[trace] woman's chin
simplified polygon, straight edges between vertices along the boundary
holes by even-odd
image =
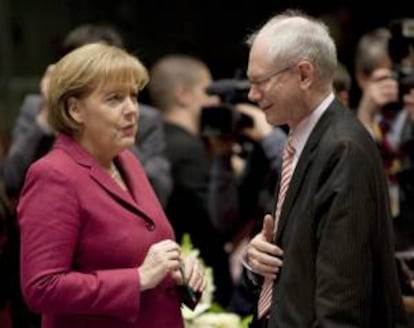
[[[135,143],[135,138],[131,137],[125,137],[118,145],[118,149],[121,151],[131,148]]]

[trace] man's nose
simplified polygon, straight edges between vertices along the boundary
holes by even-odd
[[[251,85],[249,90],[248,95],[249,100],[253,102],[257,102],[260,98],[261,94],[260,93],[257,89],[257,88],[252,85]]]

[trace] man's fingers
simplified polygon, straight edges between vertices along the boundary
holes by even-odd
[[[267,241],[272,241],[273,233],[274,221],[272,216],[268,214],[266,215],[265,215],[263,223],[262,233]]]

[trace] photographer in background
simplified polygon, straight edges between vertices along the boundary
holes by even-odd
[[[377,28],[361,37],[357,45],[355,61],[355,74],[357,83],[361,91],[361,97],[356,110],[358,118],[378,144],[382,143],[384,132],[381,125],[386,118],[385,106],[396,102],[398,98],[398,85],[393,75],[392,68],[392,62],[388,52],[388,41],[391,36],[390,32],[384,28]]]
[[[403,251],[414,248],[414,209],[412,201],[414,197],[414,119],[414,19],[401,19],[393,21],[390,25],[391,35],[388,46],[389,57],[393,63],[394,75],[398,83],[398,101],[395,107],[399,110],[386,136],[387,143],[398,156],[398,165],[395,174],[397,184],[398,182],[399,214],[395,220],[395,225],[397,237],[396,242],[397,251]]]
[[[393,71],[393,63],[388,51],[388,43],[391,37],[390,29],[384,28],[378,28],[363,35],[357,44],[355,60],[355,75],[357,83],[361,91],[361,97],[356,110],[356,114],[358,118],[370,134],[380,150],[381,157],[389,188],[391,212],[393,217],[398,216],[399,212],[398,187],[396,180],[396,173],[398,169],[398,154],[391,146],[386,137],[399,110],[397,103],[398,99],[398,84]]]
[[[401,163],[402,169],[412,167],[414,163],[414,148],[412,148],[412,142],[414,139],[413,127],[414,117],[414,18],[410,19],[402,19],[391,22],[390,26],[392,34],[388,48],[390,57],[393,63],[395,73],[399,86],[399,99],[398,106],[403,110],[399,112],[393,125],[387,137],[393,148],[401,153]]]
[[[250,103],[247,96],[249,85],[242,80],[219,80],[214,82],[207,88],[207,93],[219,96],[222,102],[219,106],[204,107],[201,114],[200,133],[209,145],[213,176],[211,180],[212,191],[210,195],[220,194],[224,187],[233,182],[237,187],[237,209],[228,210],[226,214],[213,212],[217,210],[226,210],[226,206],[217,206],[211,205],[213,222],[216,228],[227,240],[231,240],[238,231],[244,229],[244,225],[257,215],[258,209],[271,208],[273,200],[273,189],[274,175],[278,173],[281,163],[281,153],[286,140],[286,134],[284,130],[278,127],[274,128],[266,122],[264,113],[256,106]]]
[[[409,327],[414,327],[414,264],[412,252],[414,245],[414,208],[413,204],[414,194],[414,90],[414,19],[405,18],[392,21],[389,26],[391,32],[387,49],[393,70],[393,75],[398,85],[398,101],[394,103],[394,108],[398,111],[385,137],[387,143],[397,156],[397,165],[395,165],[394,176],[397,187],[398,205],[398,214],[394,219],[395,236],[400,282],[402,290],[404,305],[408,315],[410,323]]]

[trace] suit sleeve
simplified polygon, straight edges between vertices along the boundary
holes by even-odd
[[[375,154],[363,150],[355,144],[349,143],[343,143],[333,151],[324,164],[325,172],[321,174],[320,185],[314,199],[315,203],[316,233],[317,246],[315,295],[316,299],[316,318],[318,327],[360,327],[367,326],[365,321],[370,315],[366,313],[366,305],[372,284],[373,258],[371,243],[373,228],[377,223],[378,217],[376,204],[379,200],[376,194],[384,187],[377,182],[380,175],[379,165],[366,165],[374,163],[371,156],[376,159]],[[387,217],[386,210],[382,217]]]
[[[76,253],[77,241],[82,228],[82,214],[78,204],[77,196],[72,183],[62,172],[58,172],[42,161],[40,165],[36,165],[29,170],[28,177],[18,207],[18,216],[21,233],[21,277],[23,293],[28,304],[35,310],[42,313],[100,315],[106,315],[132,322],[137,320],[138,311],[140,303],[139,292],[139,277],[136,268],[122,268],[110,270],[99,270],[87,273],[76,271],[73,267],[73,259]]]

